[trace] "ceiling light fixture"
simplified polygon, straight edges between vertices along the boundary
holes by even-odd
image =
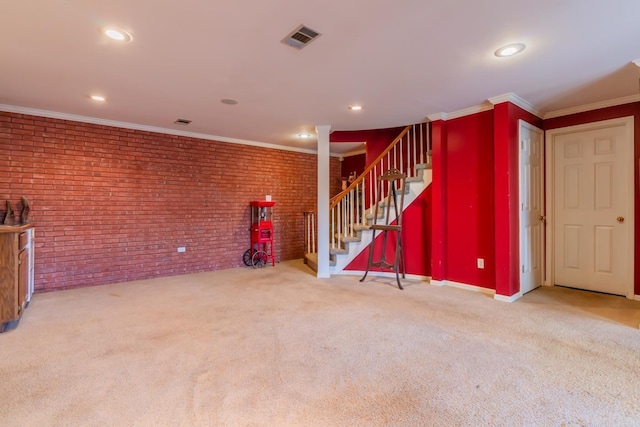
[[[121,42],[130,42],[132,39],[131,35],[125,31],[117,29],[109,28],[111,29],[106,29],[104,32],[108,37],[114,40]]]
[[[299,137],[297,138],[303,139],[307,139],[311,138],[311,134],[307,133],[301,133],[297,135]]]
[[[97,95],[91,95],[90,98],[95,101],[102,102],[103,102],[107,99],[103,96]]]
[[[228,105],[234,105],[238,104],[238,101],[234,99],[221,99],[221,103]]]
[[[362,110],[363,107],[361,105],[357,105],[358,104],[354,105],[350,105],[348,108],[349,110],[354,111],[358,111]]]
[[[498,57],[507,57],[512,56],[521,52],[525,49],[525,45],[521,43],[513,43],[502,47],[498,49],[493,54]]]

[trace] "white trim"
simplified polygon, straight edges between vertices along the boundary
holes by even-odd
[[[430,284],[434,286],[446,286],[481,293],[492,296],[495,300],[503,302],[513,302],[522,297],[522,293],[519,292],[511,296],[507,296],[496,294],[495,290],[474,285],[471,285],[453,281],[447,280],[438,281],[434,280],[430,280]]]
[[[396,278],[395,272],[389,272],[369,271],[367,276],[379,277],[388,278]],[[364,276],[365,271],[355,270],[343,270],[333,274],[337,275],[358,276]],[[411,274],[405,274],[405,279],[412,280],[417,280],[427,282],[430,280],[430,276],[426,276]],[[401,277],[401,273],[399,273],[400,279],[404,279]]]
[[[640,94],[631,95],[623,97],[579,106],[548,112],[543,116],[544,120],[549,119],[593,110],[626,104],[640,101]]]
[[[344,158],[362,154],[366,154],[366,147],[365,149],[361,149],[344,153],[340,154],[339,156]]]
[[[494,295],[494,299],[498,301],[503,302],[511,303],[517,300],[522,297],[522,294],[523,293],[519,292],[511,296],[508,296],[496,294]]]
[[[222,142],[252,146],[286,151],[290,151],[308,154],[317,154],[317,150],[306,149],[295,147],[291,147],[270,143],[218,136],[172,129],[111,120],[44,110],[8,105],[4,104],[0,104],[0,111],[21,114],[87,123],[149,132],[179,136]],[[332,157],[339,157],[339,154],[333,154]]]
[[[545,282],[554,287],[555,281],[553,263],[555,255],[553,250],[554,244],[554,217],[553,213],[554,187],[555,177],[553,172],[554,166],[553,144],[555,136],[570,133],[580,132],[615,126],[625,126],[629,134],[630,153],[628,157],[631,180],[635,183],[635,158],[633,154],[635,145],[634,132],[634,116],[627,116],[618,118],[547,130],[545,134],[545,160],[546,177],[545,182],[546,206],[546,217],[547,221],[545,239],[546,244],[545,253]],[[634,298],[635,251],[632,243],[629,265],[630,288],[626,292],[626,296],[629,300]],[[634,201],[634,185],[630,185],[629,192],[627,196],[628,200]],[[635,219],[635,205],[632,201],[629,208],[631,213],[630,218]],[[635,220],[630,225],[629,236],[635,236]]]
[[[532,104],[517,95],[512,93],[505,94],[489,98],[488,101],[495,106],[496,105],[505,102],[509,102],[538,117],[542,117],[542,112],[536,107]]]
[[[494,106],[489,103],[485,103],[483,104],[455,111],[447,114],[447,120],[450,120],[470,115],[492,110]]]
[[[633,299],[636,301],[640,301],[640,295],[634,295]]]
[[[447,114],[443,112],[438,113],[432,114],[427,116],[427,120],[431,122],[440,120],[445,121],[447,120]]]
[[[330,158],[329,153],[331,125],[317,125],[315,129],[318,143],[317,166],[317,250],[318,257],[317,262],[317,278],[330,278],[330,263],[329,236],[330,232],[329,219],[329,205],[330,191],[329,187],[330,179]]]
[[[434,121],[441,120],[445,121],[470,115],[492,110],[496,104],[508,101],[516,105],[539,118],[542,117],[541,111],[530,103],[516,95],[512,93],[508,93],[487,99],[485,103],[448,113],[441,112],[439,113],[428,115],[427,118],[430,121]]]
[[[458,282],[447,280],[443,280],[442,282],[444,286],[447,286],[461,289],[471,291],[483,293],[489,295],[495,295],[495,290],[483,287]]]
[[[640,102],[640,94],[631,95],[627,96],[569,108],[552,111],[544,113],[538,108],[524,99],[513,93],[509,93],[492,97],[487,99],[489,105],[483,104],[459,110],[449,113],[442,112],[433,114],[427,116],[427,121],[434,121],[441,120],[445,121],[490,110],[496,105],[508,101],[543,120],[584,112],[620,105],[637,102]],[[631,62],[640,67],[640,58]]]
[[[544,171],[544,161],[545,163],[544,151],[545,147],[543,130],[519,118],[518,123],[518,190],[519,222],[519,234],[518,238],[519,256],[519,279],[518,288],[521,293],[522,289],[523,277],[525,276],[523,258],[524,252],[528,252],[529,248],[523,248],[523,237],[527,231],[523,229],[523,202],[522,198],[523,194],[522,188],[525,183],[523,180],[525,172],[523,168],[523,155],[522,138],[523,130],[527,129],[530,133],[539,135],[541,144],[540,166],[542,171]],[[544,173],[540,173],[539,184],[540,193],[537,201],[540,207],[540,215],[544,216],[545,203],[544,196]],[[541,259],[544,259],[544,226],[539,237],[540,237],[542,247],[536,248],[540,250]],[[543,264],[540,280],[544,283],[544,266]]]
[[[486,111],[489,111],[493,109],[493,105],[489,103],[479,105],[470,107],[452,112],[448,113],[443,113],[443,112],[430,115],[426,116],[429,121],[441,120],[445,121],[454,119]]]
[[[632,60],[631,62],[637,66],[640,67],[640,58],[638,59]]]

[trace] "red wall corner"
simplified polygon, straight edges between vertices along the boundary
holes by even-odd
[[[445,280],[492,289],[494,285],[495,248],[494,241],[494,197],[493,174],[494,153],[493,140],[493,110],[449,120],[447,124],[444,195],[445,217]],[[478,258],[484,259],[484,269],[478,268]]]

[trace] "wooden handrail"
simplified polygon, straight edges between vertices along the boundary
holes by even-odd
[[[352,182],[347,188],[336,195],[330,199],[330,209],[333,209],[339,202],[347,194],[355,187],[362,182],[369,172],[374,169],[377,165],[393,148],[408,132],[412,128],[411,124],[405,128],[379,156]]]

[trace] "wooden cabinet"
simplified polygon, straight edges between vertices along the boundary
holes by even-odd
[[[6,226],[0,225],[0,332],[4,331],[8,324],[19,319],[30,300],[34,285],[34,229],[32,224],[20,226]]]

